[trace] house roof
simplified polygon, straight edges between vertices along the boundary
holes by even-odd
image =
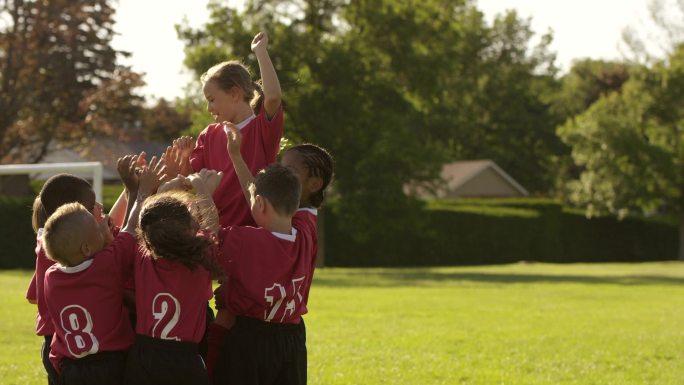
[[[48,151],[41,162],[42,163],[82,162],[87,161],[100,161],[103,165],[103,179],[108,180],[120,179],[116,168],[116,164],[119,157],[131,154],[138,154],[142,151],[146,152],[148,161],[155,154],[158,158],[165,151],[166,145],[162,143],[144,142],[136,141],[128,142],[124,142],[110,138],[98,138],[93,140],[89,146],[84,150],[79,152],[71,148],[64,147],[54,142],[50,144]],[[47,179],[50,175],[38,174],[37,179]]]
[[[454,190],[460,187],[477,176],[485,170],[490,168],[515,189],[524,195],[528,195],[527,191],[509,175],[491,160],[473,160],[471,161],[459,161],[446,164],[443,167],[441,173],[442,178],[446,180],[450,189]]]

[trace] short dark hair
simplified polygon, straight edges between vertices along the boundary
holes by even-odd
[[[58,174],[48,179],[43,186],[40,193],[40,199],[47,218],[61,206],[67,203],[78,202],[84,205],[87,210],[92,211],[94,203],[92,188],[89,182],[82,178],[69,174]]]
[[[301,185],[298,177],[291,169],[275,162],[259,172],[254,178],[255,194],[260,195],[268,200],[277,212],[282,215],[292,216],[298,210],[301,193]]]

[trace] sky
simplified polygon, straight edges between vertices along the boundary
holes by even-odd
[[[557,55],[557,65],[563,70],[570,68],[572,61],[579,58],[618,59],[622,57],[619,45],[623,28],[629,25],[643,25],[648,22],[647,0],[478,0],[478,8],[483,11],[487,19],[491,21],[495,15],[509,9],[515,9],[521,17],[531,18],[532,29],[539,34],[552,30],[554,39],[551,48]],[[183,67],[184,54],[182,42],[178,38],[173,26],[186,18],[190,25],[197,29],[210,17],[206,7],[208,0],[119,0],[115,16],[116,20],[114,28],[118,34],[112,42],[115,49],[131,52],[132,56],[121,62],[145,74],[146,85],[142,93],[147,97],[172,99],[183,95],[185,86],[196,79]],[[231,5],[239,5],[243,0],[230,0]]]

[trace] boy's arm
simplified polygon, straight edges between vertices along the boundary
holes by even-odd
[[[259,65],[262,82],[263,93],[264,95],[263,105],[269,119],[273,117],[277,111],[281,103],[282,93],[279,81],[275,69],[268,53],[268,35],[264,32],[259,32],[254,38],[251,44],[251,49],[255,54]]]
[[[227,137],[228,146],[228,152],[230,156],[241,186],[244,195],[248,203],[250,202],[250,197],[249,186],[253,183],[254,177],[245,162],[240,152],[241,138],[241,134],[238,128],[233,124],[225,121],[224,124],[229,130]]]
[[[109,212],[109,215],[112,221],[114,226],[121,227],[125,223],[126,217],[127,207],[129,199],[129,191],[126,187],[121,193],[112,207]],[[135,197],[132,198],[135,199]]]
[[[115,220],[115,224],[121,227],[128,222],[128,219],[134,203],[137,198],[139,183],[139,178],[136,172],[136,167],[138,164],[138,156],[132,155],[128,155],[118,159],[117,164],[117,170],[121,180],[125,187],[128,196],[124,213],[123,220],[119,222]]]
[[[138,185],[137,196],[133,203],[130,215],[125,226],[122,230],[123,231],[134,235],[139,225],[139,219],[140,213],[143,203],[146,198],[154,193],[159,186],[164,176],[164,166],[162,162],[156,162],[156,158],[153,157],[149,165],[140,172]]]

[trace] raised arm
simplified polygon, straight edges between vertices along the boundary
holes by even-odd
[[[241,138],[241,134],[238,128],[233,124],[229,122],[222,123],[228,128],[227,140],[228,144],[227,143],[228,152],[239,180],[245,198],[249,205],[250,199],[249,185],[253,182],[254,177],[245,162],[240,152]]]
[[[269,40],[266,32],[259,32],[254,38],[251,44],[251,49],[255,54],[259,65],[264,97],[263,104],[269,119],[274,116],[281,102],[282,97],[282,93],[279,81],[275,69],[268,53],[268,44]]]
[[[139,181],[138,186],[137,196],[133,203],[133,206],[126,224],[122,231],[134,234],[139,225],[139,219],[140,213],[144,200],[155,192],[159,186],[164,175],[164,166],[162,162],[156,162],[156,158],[153,157],[148,166],[143,169],[138,176]]]
[[[179,170],[178,174],[186,176],[192,173],[192,168],[190,162],[190,157],[195,147],[195,141],[192,137],[188,136],[183,136],[178,138],[173,141],[173,153],[176,159],[178,166]]]
[[[113,224],[118,227],[122,227],[126,223],[127,219],[128,211],[130,207],[129,203],[131,200],[135,200],[135,195],[131,196],[131,191],[128,186],[124,183],[125,188],[122,192],[109,212],[109,216]],[[144,167],[146,162],[145,159],[146,154],[143,150],[139,155],[129,155],[128,157],[135,158],[134,166],[140,167]],[[120,165],[117,162],[117,171]],[[137,195],[137,190],[133,193]],[[118,160],[121,161],[122,157]],[[121,172],[119,172],[119,173],[121,177]]]

